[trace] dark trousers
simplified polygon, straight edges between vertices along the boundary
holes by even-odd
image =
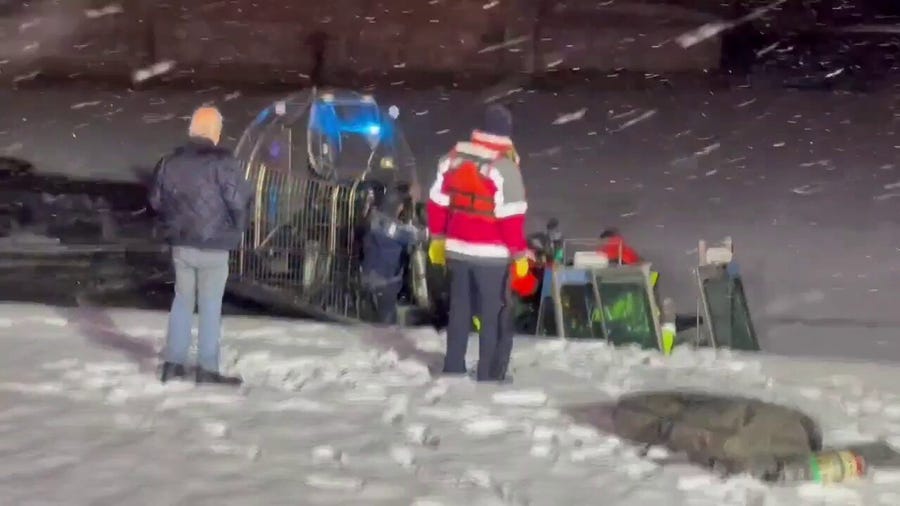
[[[371,290],[379,323],[389,325],[397,324],[397,311],[398,299],[402,286],[402,281],[397,281],[388,283],[374,287]]]
[[[476,376],[478,381],[499,381],[505,378],[511,354],[513,338],[509,284],[509,268],[508,264],[484,265],[469,261],[451,260],[447,263],[450,270],[450,306],[447,333],[447,349],[444,365],[444,372],[453,374],[466,372],[465,358],[469,336],[472,326],[472,317],[478,315],[481,321],[479,340],[479,357]]]

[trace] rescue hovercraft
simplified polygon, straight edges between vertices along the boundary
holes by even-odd
[[[350,322],[372,321],[375,316],[370,298],[360,284],[361,237],[369,211],[390,191],[401,193],[404,203],[403,220],[414,222],[419,195],[415,160],[398,123],[400,111],[395,105],[384,109],[372,95],[339,89],[312,90],[280,99],[260,111],[241,136],[236,152],[254,189],[252,220],[241,246],[233,258],[233,275],[228,287],[233,293],[269,305],[317,317]],[[414,249],[409,256],[410,267],[401,297],[408,321],[422,321],[432,309],[425,278],[423,252]]]

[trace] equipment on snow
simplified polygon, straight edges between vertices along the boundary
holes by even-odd
[[[826,484],[833,484],[858,479],[866,474],[866,462],[862,456],[846,450],[844,451],[826,451],[815,453],[806,457],[799,457],[793,460],[783,463],[772,481],[776,481],[788,483],[803,481],[809,481]]]
[[[688,461],[724,474],[746,474],[763,481],[785,483],[808,481],[829,484],[851,481],[865,475],[870,467],[887,468],[900,468],[900,454],[883,440],[837,448],[823,449],[820,429],[810,417],[795,409],[755,399],[695,392],[661,391],[625,395],[613,404],[589,404],[569,407],[564,411],[577,422],[590,425],[644,446],[644,455],[654,446],[663,446],[670,450],[670,455],[658,461],[663,464],[681,462],[685,456]]]
[[[236,151],[256,189],[252,224],[233,260],[234,272],[228,290],[263,304],[336,321],[374,321],[376,315],[366,307],[360,275],[360,234],[368,208],[392,185],[409,184],[415,210],[409,222],[421,227],[427,222],[411,156],[397,121],[398,114],[383,113],[373,96],[341,90],[315,90],[287,97],[262,111],[246,130]],[[527,236],[529,271],[525,277],[510,276],[515,331],[519,334],[605,340],[617,345],[634,344],[668,353],[679,344],[728,347],[750,350],[758,349],[737,266],[730,257],[702,256],[697,269],[698,315],[674,315],[674,306],[660,301],[658,275],[625,241],[618,230],[608,229],[600,239],[567,239],[561,234],[558,220],[552,218],[544,231]],[[428,323],[441,328],[448,318],[448,282],[439,239],[430,245],[411,249],[405,259],[408,264],[399,297],[398,318],[402,326]],[[355,152],[350,144],[365,148]],[[598,253],[605,247],[611,255]]]
[[[752,399],[685,392],[653,392],[625,396],[616,403],[613,413],[613,425],[616,433],[630,440],[649,445],[662,445],[677,453],[685,453],[692,462],[729,473],[752,473],[763,479],[778,479],[771,473],[783,468],[784,464],[808,457],[822,449],[822,439],[818,428],[812,419],[797,410]]]

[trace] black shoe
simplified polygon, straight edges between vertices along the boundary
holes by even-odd
[[[503,376],[492,375],[486,378],[478,378],[476,374],[473,378],[478,382],[487,383],[494,383],[504,385],[512,384],[513,380],[512,376],[508,374],[504,374]]]
[[[186,369],[184,365],[171,362],[164,362],[161,369],[160,380],[162,383],[166,383],[170,379],[183,379],[186,375]]]
[[[198,368],[196,372],[196,384],[202,384],[206,383],[211,384],[219,384],[235,386],[241,385],[244,381],[238,376],[226,376],[214,371],[208,371],[201,368]]]
[[[474,371],[468,371],[464,365],[462,369],[454,368],[448,368],[445,364],[441,370],[441,375],[452,377],[461,377],[473,375]]]

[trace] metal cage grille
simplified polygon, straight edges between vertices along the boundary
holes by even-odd
[[[254,207],[250,226],[244,235],[240,248],[232,256],[232,288],[239,292],[254,291],[253,299],[259,299],[262,291],[278,302],[306,312],[356,320],[371,320],[371,313],[365,291],[360,286],[361,235],[364,231],[364,219],[371,199],[368,191],[356,185],[347,185],[294,177],[287,172],[260,164],[253,173],[251,180],[254,185]]]

